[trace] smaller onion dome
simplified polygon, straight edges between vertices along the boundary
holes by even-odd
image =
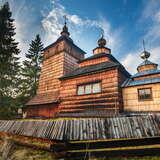
[[[107,41],[106,40],[104,37],[104,31],[105,30],[101,29],[101,36],[97,42],[98,44],[98,48],[97,46],[94,50],[93,48],[93,54],[98,54],[103,53],[110,54],[111,52],[112,51],[108,48],[106,46]]]
[[[103,36],[102,34],[102,36],[98,41],[98,46],[101,47],[105,47],[106,43],[106,41]]]
[[[141,53],[140,57],[145,60],[146,60],[150,57],[150,53],[145,50]]]
[[[159,64],[156,64],[148,60],[148,58],[149,58],[151,54],[147,51],[145,49],[145,45],[143,40],[143,44],[144,50],[140,55],[140,57],[144,60],[137,68],[138,72],[141,72],[149,70],[156,70],[158,65]]]

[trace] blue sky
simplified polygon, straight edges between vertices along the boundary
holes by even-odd
[[[136,72],[137,65],[143,61],[139,58],[139,54],[143,51],[142,42],[144,38],[146,42],[146,49],[151,52],[150,60],[160,64],[160,0],[9,0],[12,12],[15,19],[16,30],[17,34],[15,38],[19,42],[19,46],[22,50],[21,55],[24,59],[24,55],[28,48],[28,45],[33,38],[39,33],[45,46],[55,41],[58,37],[63,25],[63,15],[67,15],[68,19],[68,27],[72,38],[77,45],[85,51],[87,52],[87,56],[91,55],[93,50],[97,45],[97,41],[100,36],[100,27],[104,29],[105,35],[108,42],[107,47],[111,48],[113,54],[119,61],[123,63],[128,70],[132,73]],[[1,5],[5,0],[0,0]]]

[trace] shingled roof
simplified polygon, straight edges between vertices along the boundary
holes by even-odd
[[[64,79],[78,76],[83,75],[89,74],[102,71],[103,70],[108,70],[108,69],[116,67],[120,65],[120,64],[113,62],[104,62],[99,64],[87,66],[78,68],[79,69],[74,70],[74,71],[67,74],[60,78],[60,79]]]
[[[152,70],[148,70],[141,72],[139,72],[133,75],[131,78],[135,78],[143,76],[152,75],[156,74],[160,74],[160,70],[154,69]]]
[[[41,104],[48,104],[58,102],[59,97],[59,93],[57,92],[50,92],[48,93],[38,94],[33,97],[33,98],[25,105],[30,106]]]
[[[157,64],[156,64],[148,60],[145,60],[145,61],[141,63],[138,67],[148,65],[159,65]]]
[[[91,65],[83,67],[78,68],[70,73],[67,74],[59,78],[61,79],[65,79],[79,76],[84,75],[91,74],[104,71],[109,69],[111,68],[118,67],[129,77],[130,77],[130,73],[127,71],[126,70],[122,64],[111,55],[110,54],[102,53],[100,54],[94,55],[83,60],[80,62],[90,59],[94,59],[99,57],[106,56],[110,58],[112,60],[110,61],[109,61],[93,65]]]
[[[128,87],[142,85],[151,84],[156,83],[160,83],[160,78],[147,78],[145,79],[139,80],[127,79],[122,85],[122,87]]]
[[[89,60],[95,59],[103,57],[107,57],[112,61],[117,63],[121,63],[113,56],[111,55],[113,54],[100,53],[99,54],[95,54],[91,56],[79,61],[79,63]]]
[[[83,51],[83,50],[73,43],[73,40],[69,37],[63,36],[63,35],[59,37],[56,41],[56,42],[53,43],[44,48],[43,51],[44,51],[50,48],[55,46],[55,45],[61,41],[65,41],[70,44],[76,49],[82,53],[82,54],[86,54],[87,53]]]

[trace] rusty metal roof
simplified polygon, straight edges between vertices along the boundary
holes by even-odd
[[[96,140],[119,139],[130,139],[149,138],[160,137],[160,114],[148,114],[146,115],[138,115],[129,117],[125,116],[114,117],[108,118],[73,118],[67,119],[43,120],[1,120],[0,123],[0,132],[6,132],[15,135],[29,136],[39,138],[43,138],[53,140],[62,140],[60,141],[66,140],[70,141],[79,140]]]

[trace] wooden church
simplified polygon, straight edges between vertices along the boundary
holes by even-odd
[[[111,54],[111,49],[106,47],[106,41],[103,35],[101,37],[98,41],[98,46],[93,51],[93,55],[85,59],[85,52],[77,46],[74,43],[70,36],[66,22],[65,23],[61,35],[55,42],[45,48],[43,53],[44,57],[39,84],[36,96],[29,101],[24,109],[24,117],[31,118],[42,118],[65,117],[105,117],[117,115],[121,113],[126,109],[128,111],[138,111],[136,106],[142,105],[146,105],[147,101],[143,102],[138,99],[137,95],[143,93],[148,92],[148,90],[143,91],[139,90],[146,87],[137,87],[139,84],[143,86],[152,81],[141,83],[136,81],[144,81],[142,80],[150,75],[153,79],[157,74],[159,77],[160,73],[157,69],[157,65],[150,63],[150,61],[145,60],[144,64],[138,67],[139,72],[135,75],[131,76],[121,63]],[[160,98],[160,93],[157,93],[157,98]],[[144,59],[145,57],[148,52],[144,52]],[[134,92],[134,97],[132,100],[132,92]],[[158,105],[157,108],[160,108]]]

